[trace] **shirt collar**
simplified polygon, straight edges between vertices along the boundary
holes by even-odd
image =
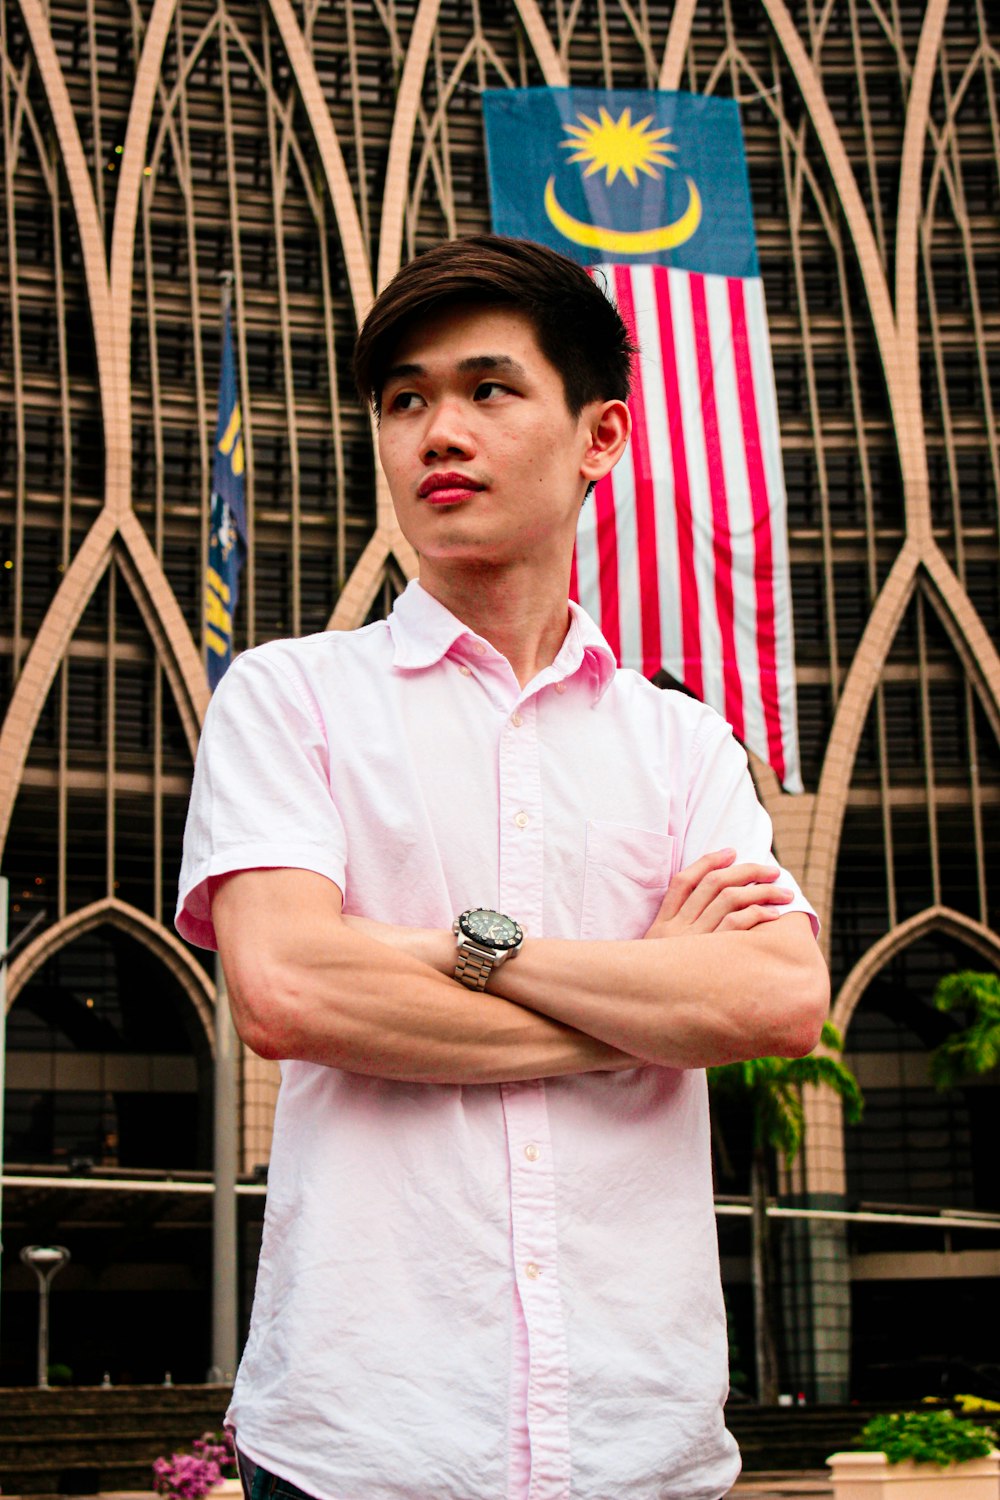
[[[388,624],[393,646],[393,666],[402,670],[417,670],[433,666],[443,659],[460,638],[475,642],[482,640],[414,579],[395,602]],[[593,687],[593,701],[598,703],[614,677],[617,667],[614,654],[595,623],[579,604],[569,600],[570,626],[554,661],[541,675],[550,682],[566,679],[585,666],[589,669]]]

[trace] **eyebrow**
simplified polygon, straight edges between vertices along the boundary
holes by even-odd
[[[502,373],[525,379],[528,373],[521,364],[508,355],[498,354],[482,354],[468,357],[458,362],[457,369],[460,373],[476,373],[481,372]],[[419,363],[411,362],[394,365],[385,372],[384,383],[394,380],[426,375],[427,367]]]

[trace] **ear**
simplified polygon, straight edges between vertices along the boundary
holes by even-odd
[[[612,400],[601,403],[593,403],[580,414],[587,427],[589,439],[580,468],[581,475],[589,484],[604,477],[615,465],[624,451],[631,432],[631,418],[627,405],[622,400]]]

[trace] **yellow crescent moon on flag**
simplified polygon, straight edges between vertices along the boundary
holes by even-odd
[[[629,255],[652,254],[676,248],[691,238],[699,226],[702,218],[702,201],[694,181],[688,176],[689,203],[681,217],[672,223],[640,231],[624,231],[598,225],[586,224],[572,217],[557,201],[553,176],[547,181],[544,197],[544,206],[550,222],[567,239],[586,248]]]

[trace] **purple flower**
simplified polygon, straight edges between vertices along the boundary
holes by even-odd
[[[205,1460],[217,1463],[224,1478],[238,1478],[238,1469],[234,1441],[231,1433],[227,1429],[221,1432],[206,1432],[192,1444],[194,1452]]]
[[[168,1459],[162,1456],[153,1462],[154,1491],[170,1500],[200,1500],[222,1479],[222,1470],[218,1461],[198,1454],[174,1454]]]

